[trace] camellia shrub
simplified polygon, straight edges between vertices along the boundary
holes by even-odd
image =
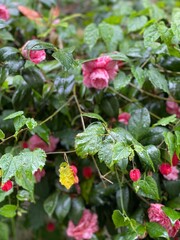
[[[93,240],[180,239],[180,180],[179,175],[180,157],[180,4],[178,0],[165,0],[157,1],[143,0],[137,1],[129,0],[55,1],[32,1],[0,0],[0,240],[16,239],[20,240],[32,239],[39,240],[52,239]]]

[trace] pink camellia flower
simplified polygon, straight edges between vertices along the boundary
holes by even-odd
[[[42,177],[44,177],[46,173],[44,169],[40,170],[39,168],[34,174],[34,176],[36,180],[36,182],[40,182]]]
[[[164,175],[162,176],[168,180],[177,180],[178,178],[179,171],[176,166],[172,166],[172,170],[168,175]]]
[[[21,50],[21,53],[24,58],[29,60],[34,63],[37,64],[41,62],[46,59],[46,54],[45,50],[30,50],[26,49],[26,47],[29,41],[27,42],[23,45],[23,46]]]
[[[78,224],[76,225],[70,220],[68,224],[68,227],[66,232],[69,237],[73,237],[76,240],[87,240],[92,238],[93,233],[97,232],[98,230],[97,216],[95,213],[91,213],[90,210],[86,209],[83,212],[83,214]]]
[[[166,109],[167,113],[172,114],[176,114],[176,117],[179,118],[180,118],[180,108],[178,104],[176,102],[172,101],[174,99],[170,98],[168,99],[170,100],[166,101]]]
[[[41,148],[42,149],[46,152],[53,152],[56,148],[57,144],[59,141],[59,139],[54,137],[55,136],[50,136],[49,139],[49,145],[45,142],[37,135],[33,135],[28,141],[28,146],[30,150],[33,150],[37,148]]]
[[[139,169],[135,168],[135,169],[130,170],[129,177],[130,175],[130,178],[133,182],[138,181],[141,177],[141,173]]]
[[[0,19],[5,20],[3,21],[7,21],[10,17],[9,12],[6,6],[2,4],[0,6]]]
[[[171,165],[168,163],[162,163],[159,167],[159,171],[160,171],[162,175],[167,175],[171,173],[172,169]]]
[[[13,186],[13,184],[11,180],[9,180],[1,186],[2,191],[6,192],[10,190]]]
[[[82,65],[83,77],[84,77],[83,82],[86,87],[91,88],[102,89],[108,86],[109,82],[112,80],[113,80],[117,73],[118,69],[118,62],[114,60],[113,60],[108,56],[102,56],[94,60],[87,62]]]
[[[129,113],[125,112],[124,112],[118,115],[118,121],[124,123],[126,125],[128,125],[129,120],[131,116]]]
[[[169,218],[165,214],[161,208],[164,206],[161,204],[157,204],[157,203],[155,204],[150,204],[150,208],[148,210],[148,215],[150,222],[155,222],[159,224],[166,229],[170,237],[175,237],[180,228],[180,221],[178,220],[176,221],[174,225],[173,226]]]

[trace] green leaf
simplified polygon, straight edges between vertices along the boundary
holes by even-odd
[[[180,131],[175,131],[175,147],[176,153],[179,157],[180,155]]]
[[[100,161],[105,163],[109,168],[113,165],[112,155],[113,153],[113,149],[115,142],[114,143],[111,137],[109,137],[104,140],[102,145],[100,149],[99,148],[98,156]]]
[[[56,60],[60,62],[65,70],[69,70],[70,68],[74,66],[75,62],[73,58],[73,57],[72,53],[74,49],[72,48],[63,48],[65,49],[60,49],[52,54],[52,55]]]
[[[114,210],[113,212],[112,219],[114,224],[116,228],[127,226],[129,225],[129,221],[126,219],[125,218],[119,210]]]
[[[120,52],[116,52],[114,53],[108,53],[107,55],[113,59],[114,60],[118,60],[126,62],[130,62],[130,60],[124,53]]]
[[[26,170],[31,172],[31,174],[32,174],[40,168],[41,169],[44,165],[46,160],[46,156],[45,152],[41,149],[37,149],[33,151],[33,152],[28,149],[24,149],[23,151],[19,153],[19,155],[13,157],[13,155],[8,153],[4,155],[0,158],[0,169],[1,167],[3,173],[2,176],[2,183],[4,183],[11,178],[11,177],[16,175],[16,172],[21,171],[25,172]]]
[[[180,196],[175,198],[174,198],[170,200],[166,203],[166,206],[174,209],[180,210]]]
[[[54,50],[54,45],[48,42],[45,42],[35,39],[31,40],[29,40],[27,45],[26,45],[25,49],[30,50],[39,50],[46,49],[50,49]]]
[[[171,28],[173,32],[177,38],[178,39],[180,39],[180,28],[179,30],[180,22],[180,9],[178,8],[174,8],[172,13],[172,17]]]
[[[7,197],[5,196],[9,196],[13,191],[13,189],[12,187],[9,191],[5,192],[0,189],[0,202],[5,201],[3,200]]]
[[[18,51],[19,53],[18,49],[11,47],[4,47],[0,49],[0,61],[4,62],[5,61],[14,59],[17,55]]]
[[[68,95],[72,92],[74,86],[75,78],[74,80],[74,75],[69,75],[71,76],[65,77],[63,78],[59,76],[55,78],[54,84],[58,93],[62,96],[66,97]]]
[[[26,121],[26,117],[24,115],[20,115],[22,116],[19,116],[15,118],[14,119],[14,124],[16,132],[16,135],[20,129],[25,125]]]
[[[37,126],[37,122],[32,118],[27,118],[26,121],[26,123],[25,123],[28,128],[28,129],[32,130],[33,129]]]
[[[27,67],[29,68],[24,68],[22,71],[22,75],[25,81],[31,88],[32,89],[36,91],[41,94],[43,89],[43,85],[45,81],[45,78],[41,71],[38,68],[34,67]]]
[[[163,183],[165,189],[168,194],[169,198],[171,199],[179,196],[180,182],[180,180],[172,181],[164,180]]]
[[[137,153],[139,157],[140,162],[144,165],[144,168],[149,168],[155,171],[154,166],[154,164],[149,154],[147,147],[143,147],[143,150],[142,151],[138,151],[139,148],[136,147],[136,145],[134,145],[135,150]]]
[[[159,224],[155,222],[148,222],[150,223],[146,223],[147,230],[149,234],[152,239],[161,237],[169,240],[169,236],[165,228],[164,228]]]
[[[2,222],[0,222],[0,239],[3,240],[9,240],[9,228],[7,224]]]
[[[82,116],[85,116],[91,118],[96,119],[103,122],[103,123],[107,125],[107,124],[103,118],[98,114],[94,113],[83,113]]]
[[[102,143],[102,139],[104,135],[105,131],[105,130],[104,126],[100,123],[93,123],[86,128],[84,132],[77,134],[77,135],[75,139],[75,147],[77,155],[83,158],[87,157],[89,155],[94,155],[98,152],[100,148]]]
[[[129,157],[133,152],[133,149],[129,146],[122,142],[118,142],[114,145],[113,149],[113,153],[112,157],[113,161],[117,162]]]
[[[93,23],[89,24],[84,30],[84,42],[88,45],[91,50],[95,45],[100,36],[99,34],[99,30],[95,24]]]
[[[173,133],[169,132],[165,132],[164,134],[164,138],[165,142],[168,147],[168,151],[170,155],[170,158],[171,160],[175,151],[175,137]]]
[[[44,124],[43,125],[39,125],[34,128],[31,132],[33,133],[31,134],[36,134],[41,138],[48,144],[49,144],[49,137],[50,131],[48,127]]]
[[[44,207],[45,212],[47,213],[49,217],[51,217],[56,207],[57,206],[59,193],[56,193],[55,191],[55,193],[49,196],[48,197],[45,201],[43,205]]]
[[[116,117],[117,119],[119,112],[119,102],[116,96],[114,95],[109,94],[105,95],[102,99],[100,104],[101,108],[101,109],[107,116],[112,117]]]
[[[144,31],[143,38],[144,36],[144,44],[146,48],[151,47],[155,48],[160,45],[156,43],[155,45],[155,41],[160,37],[160,33],[159,35],[157,24],[155,24],[157,23],[153,24],[147,27]]]
[[[141,195],[142,196],[152,199],[157,200],[159,200],[159,195],[158,188],[156,182],[151,176],[148,176],[143,179],[145,180],[139,180],[135,182],[133,182],[133,185],[137,193]]]
[[[71,199],[68,195],[64,194],[62,195],[60,195],[59,199],[56,206],[55,213],[60,223],[62,222],[69,212],[70,211],[71,203]]]
[[[176,120],[176,115],[175,114],[168,117],[162,118],[155,124],[152,126],[156,126],[160,125],[165,126],[169,124],[170,123],[172,123],[176,121],[177,119]]]
[[[162,207],[163,212],[170,218],[172,224],[174,225],[176,221],[180,219],[180,213],[168,207]]]
[[[30,195],[28,191],[24,190],[22,190],[18,191],[18,192],[17,196],[16,196],[19,201],[29,201],[30,199]]]
[[[123,33],[120,27],[116,25],[112,25],[105,22],[103,22],[99,24],[99,30],[101,38],[102,38],[106,45],[108,52],[111,52],[116,50],[118,44],[123,38]]]
[[[16,205],[6,204],[8,205],[4,205],[4,206],[0,208],[0,215],[1,215],[7,218],[13,218],[16,214],[17,206]]]
[[[155,145],[159,145],[163,140],[164,142],[164,135],[163,135],[164,133],[170,131],[167,128],[163,127],[153,127],[155,128],[150,128],[146,134],[143,138],[142,140],[141,138],[141,143],[144,145],[148,145],[152,144]]]
[[[169,91],[167,81],[165,78],[165,76],[161,74],[158,70],[159,69],[157,69],[152,66],[151,66],[149,70],[147,70],[147,73],[146,71],[148,77],[150,81],[153,85],[155,88],[160,89],[167,93],[169,93]]]
[[[130,83],[131,79],[131,75],[126,75],[124,72],[120,71],[115,78],[113,82],[114,86],[114,87],[116,90],[120,90],[120,89],[125,87]]]
[[[23,111],[19,111],[14,113],[13,113],[4,118],[4,120],[14,119],[15,118],[23,115],[25,113]]]
[[[81,197],[76,197],[78,198],[73,198],[71,202],[71,206],[70,210],[71,218],[76,226],[77,223],[78,224],[79,221],[82,216],[83,211],[85,207],[84,204],[84,202]]]
[[[132,66],[131,69],[131,71],[133,75],[137,81],[140,87],[142,87],[145,81],[146,76],[146,72],[140,67],[136,67]]]
[[[124,209],[126,213],[129,209],[130,199],[130,192],[128,187],[126,186],[123,187],[121,187],[116,193],[116,200],[118,208],[121,212],[122,212]],[[121,199],[122,197],[122,201]]]
[[[6,137],[5,136],[4,132],[0,129],[0,140],[2,140]]]
[[[91,192],[94,182],[94,177],[92,177],[90,178],[80,182],[81,192],[82,197],[85,199],[87,205],[89,203],[89,199]]]
[[[134,137],[138,140],[140,139],[148,132],[150,124],[150,118],[149,111],[145,108],[141,108],[143,109],[138,109],[132,112],[131,117],[128,124],[128,129]]]
[[[148,20],[146,16],[139,16],[141,17],[130,18],[128,21],[128,26],[127,24],[128,30],[128,32],[134,32],[141,29],[146,24],[147,20]]]

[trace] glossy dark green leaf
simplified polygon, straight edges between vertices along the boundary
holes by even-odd
[[[73,198],[72,201],[70,211],[70,217],[74,223],[75,224],[77,224],[79,221],[82,215],[84,208],[85,208],[84,203],[84,202],[81,197],[77,197],[79,198]]]
[[[126,75],[124,72],[120,71],[115,78],[113,82],[114,86],[114,87],[116,90],[120,90],[122,88],[126,87],[129,83],[131,80],[131,75]]]
[[[0,49],[0,61],[5,61],[14,59],[17,55],[18,51],[19,53],[18,49],[17,49],[13,47],[4,47]]]
[[[160,73],[158,69],[151,66],[149,70],[147,71],[147,75],[151,83],[152,83],[155,88],[160,89],[167,93],[169,93],[168,84],[166,79],[164,75]]]
[[[105,96],[102,100],[100,104],[101,106],[102,111],[109,117],[117,117],[119,113],[119,103],[117,97],[114,95],[105,95]]]
[[[32,39],[34,40],[29,40],[26,46],[25,45],[25,49],[30,50],[35,50],[50,49],[54,49],[54,45],[50,43],[41,41],[37,39]]]
[[[125,187],[121,187],[116,193],[116,200],[118,208],[121,212],[122,212],[124,208],[125,212],[128,212],[130,196],[129,188],[126,185]]]
[[[72,75],[68,76],[70,77],[62,78],[58,76],[55,80],[54,83],[56,89],[59,94],[65,96],[69,95],[72,91],[74,84],[74,76]]]
[[[71,199],[68,195],[62,194],[64,195],[60,195],[56,206],[55,213],[59,221],[62,222],[69,212],[71,207]]]
[[[132,112],[131,117],[129,120],[128,129],[130,132],[137,140],[142,139],[143,136],[145,136],[149,129],[150,123],[151,122],[150,117],[149,111],[145,108],[141,108],[143,109],[138,109]]]
[[[59,194],[55,192],[56,193],[51,194],[53,195],[48,196],[48,197],[45,201],[43,205],[44,207],[45,212],[47,213],[49,217],[51,217],[56,207],[58,202],[58,198]]]
[[[166,144],[168,148],[168,151],[170,155],[171,160],[172,158],[172,157],[175,151],[175,137],[173,133],[169,132],[165,133],[164,134],[164,139]]]
[[[163,135],[164,133],[170,131],[166,128],[162,127],[153,127],[155,128],[150,128],[146,134],[141,140],[141,143],[144,145],[148,145],[152,144],[155,145],[159,145],[163,140],[164,142],[164,135]]]
[[[22,74],[22,75],[27,84],[34,90],[40,93],[41,95],[42,91],[44,82],[45,82],[45,78],[41,71],[38,68],[34,67],[30,67],[23,69]]]
[[[105,120],[98,114],[94,113],[83,113],[82,116],[86,116],[87,117],[96,119],[100,121],[101,121],[106,124]]]

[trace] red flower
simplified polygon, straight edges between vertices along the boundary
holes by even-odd
[[[170,174],[172,170],[172,168],[170,164],[168,163],[162,163],[159,167],[159,172],[160,170],[161,174],[166,175]]]
[[[13,185],[12,181],[9,180],[1,186],[2,191],[5,191],[6,192],[10,190],[13,186]]]
[[[131,116],[129,113],[125,112],[124,112],[120,114],[119,113],[118,120],[118,121],[124,123],[126,125],[128,125],[129,120]]]
[[[130,179],[133,181],[138,181],[140,179],[141,175],[141,173],[139,169],[136,168],[131,170],[129,176],[130,174]]]
[[[88,179],[89,177],[90,179],[93,173],[92,168],[89,166],[87,166],[83,168],[82,173],[84,177]]]
[[[23,143],[22,141],[22,148],[28,148],[28,143],[24,141]]]
[[[46,230],[49,232],[53,232],[55,229],[55,224],[53,222],[49,222],[46,226]]]
[[[172,159],[172,164],[173,166],[177,166],[179,161],[179,159],[176,154],[175,152]]]

